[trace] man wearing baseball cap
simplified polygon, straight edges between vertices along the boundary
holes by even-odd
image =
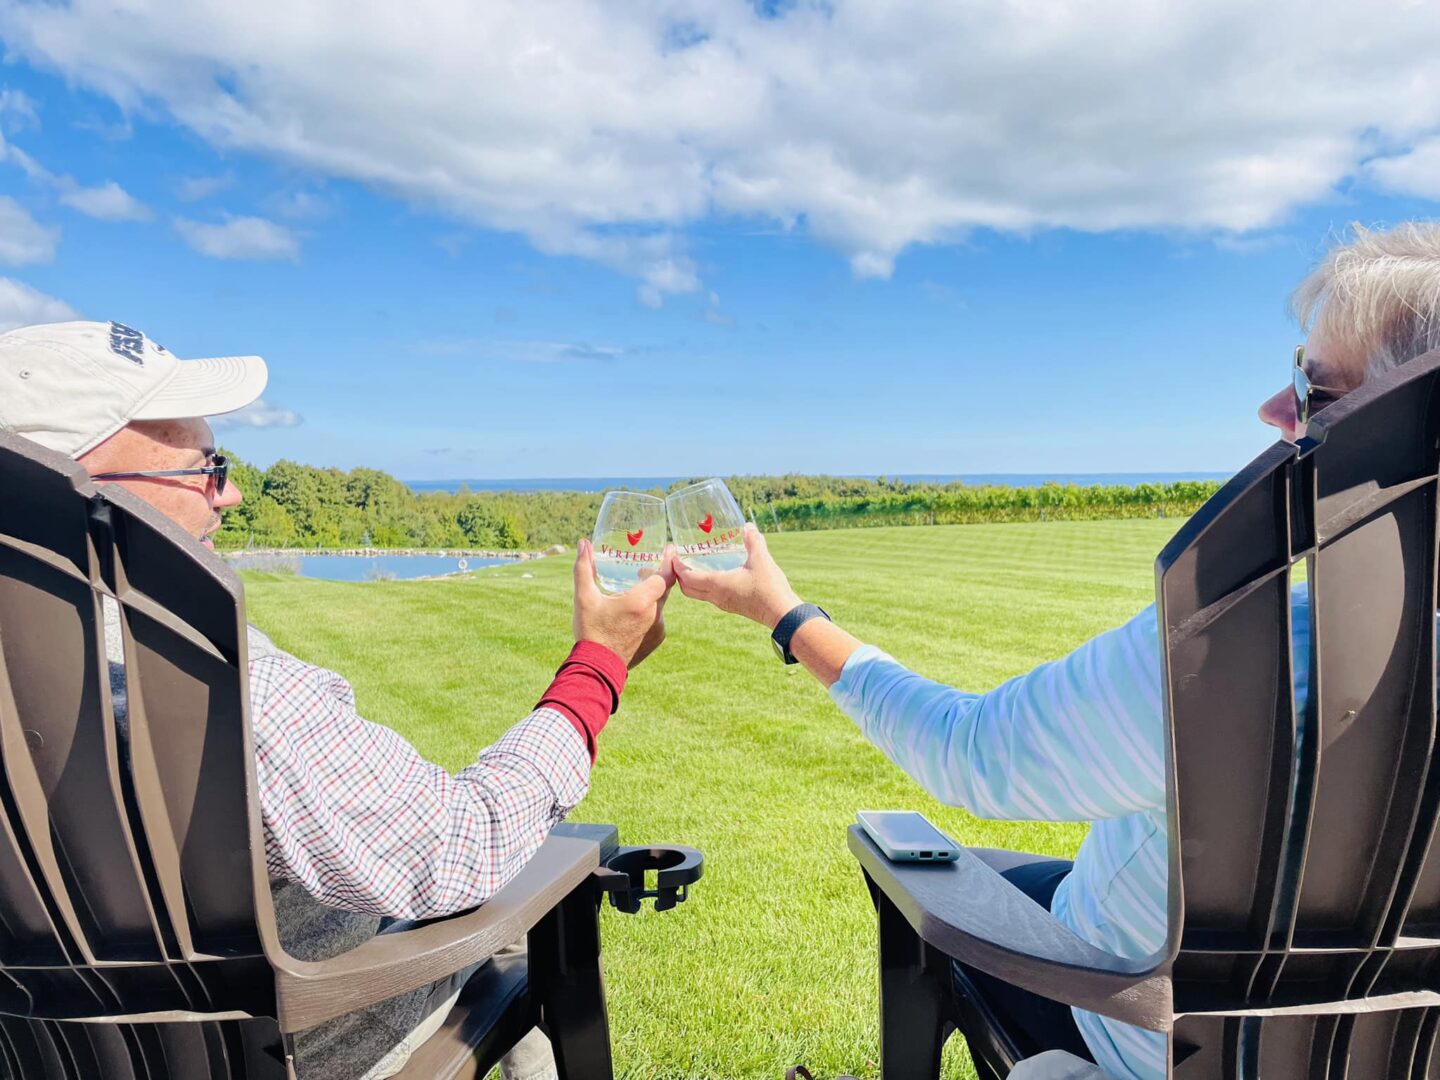
[[[360,717],[352,689],[342,677],[283,652],[252,626],[249,639],[249,672],[257,774],[268,866],[282,944],[297,958],[314,961],[354,948],[390,922],[446,916],[479,905],[512,878],[587,790],[599,732],[620,701],[628,673],[664,640],[663,607],[674,579],[668,570],[620,596],[604,596],[595,585],[592,552],[583,542],[575,567],[575,646],[532,712],[453,776],[424,758],[398,733]],[[142,333],[122,323],[74,322],[21,328],[0,334],[0,427],[78,459],[95,481],[122,484],[208,547],[225,508],[242,502],[204,417],[241,409],[259,397],[268,381],[265,362],[255,355],[183,361]],[[305,1080],[390,1077],[442,1021],[471,971],[320,1026],[296,1038],[296,1070]],[[548,1044],[533,1031],[504,1063],[507,1080],[541,1080],[555,1075]],[[110,657],[117,720],[125,717],[123,656]]]

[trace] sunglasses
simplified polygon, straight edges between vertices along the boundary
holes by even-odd
[[[1348,391],[1312,382],[1304,367],[1304,345],[1298,345],[1294,351],[1294,363],[1292,377],[1296,415],[1300,425],[1308,424],[1310,417],[1341,398]]]
[[[103,473],[92,476],[92,480],[98,481],[178,477],[185,476],[214,476],[216,497],[222,495],[226,486],[230,464],[225,455],[213,454],[209,457],[210,464],[201,467],[167,470]]]

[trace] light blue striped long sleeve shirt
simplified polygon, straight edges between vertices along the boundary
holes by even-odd
[[[1070,873],[1057,890],[1050,908],[1057,919],[1091,944],[1126,958],[1142,959],[1158,950],[1166,940],[1167,840],[1164,725],[1156,612],[1152,605],[1121,626],[1088,641],[1063,659],[1043,665],[984,694],[965,693],[915,674],[872,645],[853,653],[829,693],[871,741],[938,799],[986,818],[1093,822]],[[1099,1066],[1118,1080],[1154,1080],[1166,1076],[1166,1037],[1077,1009],[1075,1019]],[[1297,704],[1303,707],[1308,649],[1308,594],[1302,585],[1292,593]]]

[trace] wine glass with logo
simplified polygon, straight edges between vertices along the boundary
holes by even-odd
[[[725,571],[742,567],[748,559],[743,538],[745,520],[734,497],[721,479],[709,479],[672,492],[665,501],[672,537],[677,547],[677,554],[688,567],[711,571]]]
[[[662,569],[662,553],[667,542],[665,504],[663,499],[644,493],[613,491],[605,494],[592,535],[597,582],[608,593],[622,593]]]

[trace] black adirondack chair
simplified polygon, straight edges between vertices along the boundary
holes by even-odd
[[[891,864],[857,828],[848,837],[878,907],[883,1075],[888,1080],[936,1077],[942,1041],[956,1027],[965,1035],[981,1078],[1005,1076],[1017,1062],[1016,1039],[996,1022],[986,1003],[954,992],[951,958],[1048,998],[1169,1035],[1171,1076],[1185,1080],[1440,1078],[1440,845],[1434,842],[1440,807],[1440,756],[1436,752],[1437,469],[1440,465],[1440,351],[1375,380],[1318,415],[1299,448],[1277,443],[1236,476],[1181,529],[1157,560],[1157,598],[1166,694],[1169,850],[1168,938],[1160,952],[1139,962],[1121,960],[1079,939],[997,873],[1024,855],[970,850],[954,865]],[[1313,627],[1307,706],[1294,709],[1289,595],[1294,567],[1303,564],[1308,576]]]
[[[643,896],[672,908],[701,872],[701,855],[688,848],[620,848],[612,826],[561,826],[513,881],[474,911],[377,937],[329,961],[302,963],[279,945],[265,866],[249,717],[245,619],[241,582],[224,564],[127,491],[92,485],[76,464],[21,438],[0,433],[0,981],[0,1074],[25,1080],[294,1078],[293,1033],[447,976],[530,934],[529,963],[496,961],[480,969],[437,1034],[420,1048],[401,1075],[411,1080],[481,1076],[537,1023],[553,1042],[562,1078],[608,1080],[613,1070],[600,961],[599,907],[605,891],[622,910],[637,911]],[[128,733],[123,753],[112,711],[102,606],[105,597],[118,601],[126,665]],[[644,891],[645,870],[659,871],[657,890]]]

